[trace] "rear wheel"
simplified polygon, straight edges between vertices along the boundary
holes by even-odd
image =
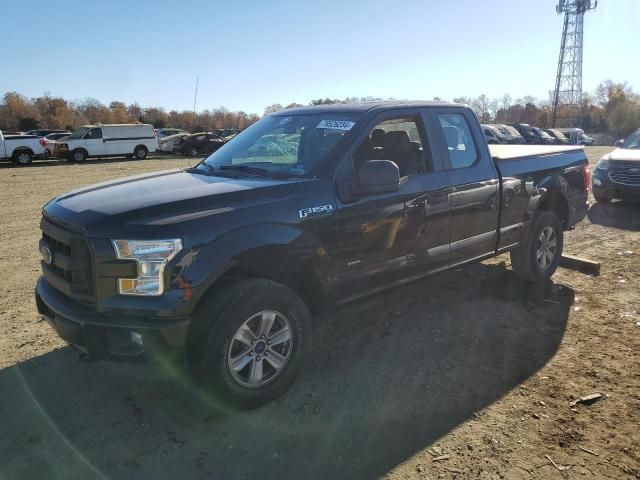
[[[196,147],[191,147],[188,151],[188,155],[191,157],[195,157],[198,155],[198,151]]]
[[[146,158],[148,153],[147,147],[143,146],[137,146],[134,151],[134,155],[136,159],[142,160]]]
[[[310,313],[301,298],[286,286],[266,279],[248,279],[233,283],[202,303],[194,317],[187,355],[189,365],[197,379],[201,382],[226,406],[237,408],[255,408],[273,400],[283,394],[295,380],[302,366],[304,354],[308,346],[311,327]]]
[[[545,211],[540,211],[535,216],[530,227],[528,236],[521,245],[510,253],[512,266],[515,273],[522,278],[529,281],[538,282],[548,279],[555,273],[561,258],[563,249],[563,233],[562,224],[556,213]]]
[[[20,150],[22,151],[18,151],[14,152],[13,157],[14,162],[18,164],[19,165],[24,166],[29,164],[32,162],[33,156],[31,152],[26,150]]]
[[[77,149],[72,151],[71,155],[71,159],[76,162],[80,163],[85,161],[87,157],[86,152],[81,149]]]

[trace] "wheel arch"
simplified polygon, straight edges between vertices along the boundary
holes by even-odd
[[[25,146],[21,146],[15,148],[12,153],[12,157],[22,152],[27,152],[33,156],[35,156],[34,150],[29,147]]]
[[[226,284],[242,278],[265,278],[285,285],[299,295],[313,314],[320,313],[324,304],[324,291],[317,272],[309,263],[293,255],[281,246],[265,246],[246,253],[235,259],[235,263],[220,276],[207,290],[211,290],[222,284]]]
[[[326,286],[323,282],[330,260],[316,238],[302,230],[286,225],[268,223],[249,226],[224,235],[203,248],[195,248],[189,253],[193,260],[173,277],[173,284],[193,285],[194,309],[208,296],[220,286],[242,278],[263,278],[272,280],[285,285],[298,294],[305,302],[312,313],[319,313],[325,304],[326,296]]]

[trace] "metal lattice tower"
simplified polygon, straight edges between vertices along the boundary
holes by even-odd
[[[564,22],[558,66],[555,88],[553,98],[552,127],[556,126],[557,121],[561,118],[566,127],[579,127],[582,101],[582,78],[584,13],[597,7],[597,0],[559,0],[556,9],[558,14],[564,13]]]

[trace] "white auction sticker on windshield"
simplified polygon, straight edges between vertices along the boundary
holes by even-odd
[[[356,123],[351,121],[329,120],[322,120],[317,126],[316,128],[343,130],[347,131],[351,129]]]

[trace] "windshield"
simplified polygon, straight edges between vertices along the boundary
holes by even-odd
[[[90,129],[86,127],[82,127],[77,129],[72,133],[72,134],[67,137],[70,139],[79,139],[83,137],[85,133]]]
[[[265,173],[281,176],[301,176],[306,174],[322,161],[338,142],[355,124],[360,115],[352,113],[339,113],[334,112],[323,114],[303,114],[268,116],[257,122],[236,136],[202,162],[197,168],[204,171],[242,169],[247,172],[249,168],[262,169]]]
[[[622,146],[622,148],[631,149],[640,149],[640,129],[638,129],[628,137],[625,141]]]

